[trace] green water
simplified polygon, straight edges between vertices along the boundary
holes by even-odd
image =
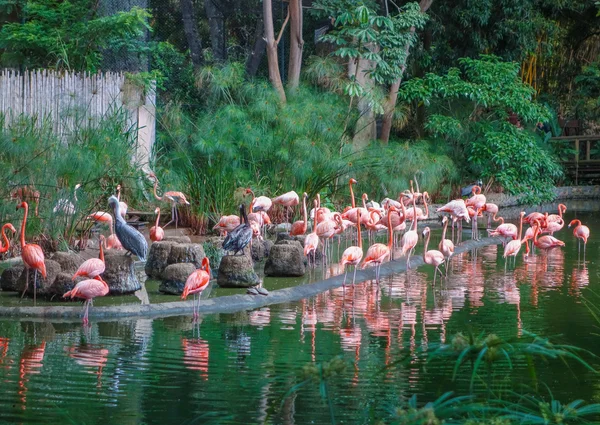
[[[600,225],[591,212],[568,213],[568,220],[575,215],[590,226],[592,235],[585,261],[578,261],[577,243],[569,229],[554,235],[566,242],[566,248],[553,251],[544,264],[539,256],[524,262],[522,257],[505,274],[501,246],[491,246],[455,257],[449,277],[432,287],[433,271],[426,267],[382,279],[378,286],[373,280],[330,291],[302,302],[276,305],[254,311],[205,316],[198,331],[189,317],[95,322],[86,330],[80,323],[0,319],[0,423],[56,423],[181,424],[232,423],[317,424],[336,423],[376,423],[375,418],[386,418],[393,407],[415,394],[425,403],[450,390],[459,395],[469,393],[470,371],[463,368],[456,380],[452,380],[453,361],[441,360],[427,361],[427,350],[449,341],[458,332],[495,333],[505,338],[526,338],[527,331],[549,337],[556,341],[579,346],[600,355],[599,327],[582,301],[595,298],[591,291],[600,292],[598,257],[599,244],[593,238],[600,233]],[[547,384],[556,399],[566,402],[579,398],[600,403],[600,387],[597,375],[574,362],[536,361],[536,377],[541,389]],[[327,381],[329,403],[321,397],[319,383],[309,383],[285,399],[287,391],[302,380],[303,367],[329,361],[340,354],[347,368]],[[492,373],[492,388],[495,393],[520,384],[532,386],[528,364],[517,361],[511,367],[502,362]],[[484,381],[475,381],[475,392],[484,391]],[[593,367],[600,368],[600,359],[586,358]]]

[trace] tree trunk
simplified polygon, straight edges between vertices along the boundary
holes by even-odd
[[[246,62],[246,74],[250,77],[254,77],[257,72],[265,52],[266,42],[264,36],[264,30],[263,19],[262,15],[258,17],[255,30],[255,40],[253,48]]]
[[[275,39],[273,21],[272,8],[272,4],[271,0],[263,0],[264,33],[265,33],[267,56],[268,60],[269,76],[271,82],[278,93],[281,102],[286,103],[286,95],[283,86],[279,69],[278,62],[277,43]]]
[[[214,59],[217,62],[224,62],[227,57],[226,45],[225,20],[223,12],[217,3],[218,0],[204,0],[205,9],[208,19],[211,43]]]
[[[359,114],[356,124],[355,131],[353,138],[353,146],[355,150],[359,150],[365,148],[371,141],[375,140],[377,135],[375,115],[367,99],[363,95],[358,101],[357,107]],[[372,60],[361,59],[349,66],[349,71],[356,75],[356,80],[367,92],[371,92],[374,88],[374,82],[368,73],[374,69],[376,65]]]
[[[180,0],[180,8],[181,8],[184,30],[187,40],[192,62],[195,68],[200,67],[203,63],[204,58],[203,57],[201,40],[198,33],[195,16],[193,1],[191,0]]]
[[[384,108],[385,112],[383,117],[382,128],[380,139],[386,145],[389,141],[393,119],[394,110],[396,105],[400,83],[401,85],[403,75],[407,65],[410,48],[408,41],[405,47],[406,57],[406,62],[402,65],[399,78],[391,85],[388,97],[385,103]],[[434,0],[421,0],[419,4],[420,6],[421,12],[425,13],[430,7]],[[411,35],[417,30],[414,26],[410,28]]]
[[[303,45],[304,43],[302,35],[303,27],[303,21],[302,0],[290,0],[289,4],[290,12],[290,53],[288,75],[288,86],[291,90],[297,88],[299,84],[302,61]]]

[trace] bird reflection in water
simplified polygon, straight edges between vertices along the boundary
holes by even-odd
[[[97,375],[97,388],[102,388],[102,378],[103,370],[108,361],[109,350],[100,346],[93,345],[85,343],[80,343],[82,344],[65,347],[65,350],[70,358],[74,359],[77,364],[84,367],[88,373],[95,374]]]
[[[200,375],[203,380],[208,380],[209,358],[209,345],[207,341],[199,338],[182,338],[182,348],[184,353],[184,357],[183,361],[186,368],[193,371],[199,371]]]
[[[252,326],[256,326],[258,329],[262,329],[264,327],[269,325],[270,321],[270,309],[267,307],[259,309],[250,311],[249,313],[249,321]]]
[[[33,346],[28,346],[24,347],[21,353],[19,370],[18,393],[20,397],[21,405],[21,410],[26,410],[27,393],[28,389],[27,386],[31,375],[40,374],[42,369],[46,346],[46,342],[44,340],[41,344]]]
[[[0,337],[0,368],[6,369],[10,369],[10,365],[12,362],[11,360],[6,358],[7,356],[10,342],[10,338],[8,338]]]
[[[576,265],[573,269],[571,275],[569,290],[569,294],[572,295],[577,296],[581,295],[581,289],[587,287],[589,284],[589,273],[587,267],[587,263],[584,261],[582,265]]]

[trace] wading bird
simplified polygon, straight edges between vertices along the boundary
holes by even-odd
[[[21,256],[26,268],[26,281],[25,288],[22,294],[21,298],[24,296],[28,288],[29,280],[29,269],[34,269],[34,286],[33,290],[34,296],[34,306],[36,302],[37,273],[40,272],[43,278],[47,278],[44,254],[42,248],[36,244],[27,244],[25,240],[25,231],[28,214],[28,206],[27,202],[22,202],[15,208],[17,209],[24,208],[24,215],[21,227],[20,241],[21,245]]]
[[[391,212],[397,210],[392,205],[388,211],[388,244],[377,243],[370,246],[365,257],[361,268],[363,269],[372,264],[376,266],[376,282],[379,282],[379,277],[381,265],[385,260],[390,258],[393,242],[393,232],[391,224]]]
[[[310,260],[309,254],[313,252],[313,268],[316,264],[316,251],[318,247],[319,241],[319,237],[316,232],[318,221],[318,215],[320,214],[315,213],[313,219],[312,233],[307,234],[305,239],[304,248],[304,254]],[[318,201],[314,199],[314,207],[315,211],[318,211]]]
[[[36,190],[34,186],[30,185],[24,185],[26,186],[15,187],[10,193],[11,199],[16,200],[20,203],[24,202],[28,200],[33,200],[35,204],[34,216],[39,217],[39,210],[40,191]]]
[[[574,236],[578,239],[578,252],[580,250],[581,240],[584,244],[584,257],[585,259],[585,254],[587,242],[590,236],[590,230],[588,226],[582,225],[580,220],[574,219],[569,223],[568,227],[570,228],[574,225],[575,227],[573,231]]]
[[[115,217],[115,233],[123,248],[133,254],[137,255],[140,260],[145,263],[148,251],[148,245],[146,240],[142,234],[136,229],[128,225],[120,214],[120,209],[119,202],[115,196],[110,196],[108,201],[109,205],[112,209]]]
[[[181,299],[186,300],[187,296],[193,294],[194,296],[194,301],[193,314],[194,320],[198,319],[199,302],[201,294],[209,285],[211,275],[209,259],[206,256],[202,261],[200,268],[196,270],[187,278]]]
[[[344,268],[345,272],[343,286],[345,286],[347,274],[347,270],[346,265],[354,266],[354,274],[352,284],[354,285],[355,281],[356,271],[357,266],[363,258],[363,254],[361,233],[360,224],[357,227],[357,232],[358,246],[353,246],[346,248],[342,255],[340,263],[340,267]],[[358,219],[360,223],[360,210],[358,213]]]
[[[158,179],[154,173],[149,173],[148,176],[149,178],[154,180],[153,193],[156,199],[162,202],[171,202],[172,208],[172,217],[170,221],[164,226],[162,226],[166,228],[171,223],[175,222],[176,229],[178,225],[178,216],[177,205],[188,205],[190,204],[187,200],[185,195],[181,192],[177,191],[168,191],[163,193],[162,197],[157,196],[157,188],[159,183]]]
[[[213,230],[218,230],[222,236],[227,236],[227,234],[240,225],[240,217],[236,215],[227,215],[221,217],[219,221],[213,228]]]
[[[262,211],[263,212],[268,212],[272,206],[272,201],[269,197],[263,196],[255,197],[254,192],[250,188],[246,189],[246,194],[252,194],[252,203],[251,201],[252,208],[250,211],[250,213]]]
[[[418,235],[417,231],[418,221],[416,215],[411,224],[410,230],[405,233],[402,238],[402,255],[407,255],[407,270],[410,269],[410,257],[418,241]],[[413,196],[413,208],[416,209],[416,198],[417,197]]]
[[[70,216],[74,215],[76,208],[76,206],[68,199],[63,198],[58,200],[53,210],[54,215],[61,213]],[[81,186],[81,184],[77,184],[74,189],[74,202],[76,203],[78,202],[77,195],[77,191]]]
[[[248,217],[247,217],[244,204],[240,204],[240,225],[230,232],[225,239],[222,246],[223,250],[228,251],[233,251],[235,256],[241,250],[244,256],[244,249],[251,241],[253,234],[252,228],[248,222]]]
[[[103,235],[100,235],[99,240],[99,257],[86,260],[83,264],[80,265],[77,271],[72,278],[73,282],[78,276],[87,277],[91,279],[98,277],[105,271],[105,266],[103,245],[105,241]]]
[[[299,204],[299,198],[298,194],[294,191],[290,191],[274,198],[271,203],[281,205],[285,208],[286,214],[286,224],[288,221],[288,207],[293,207]]]
[[[451,239],[446,239],[447,228],[449,223],[449,220],[447,216],[444,216],[442,220],[443,228],[442,237],[438,247],[446,259],[446,274],[447,276],[449,266],[449,262],[451,257],[454,253],[455,248],[454,244]]]
[[[511,240],[505,247],[504,251],[503,256],[505,260],[505,267],[506,265],[508,257],[513,257],[516,261],[516,257],[521,249],[522,241],[522,232],[524,217],[526,213],[523,210],[520,214],[520,221],[518,235],[517,239]]]
[[[430,239],[430,228],[426,226],[423,230],[422,234],[425,239],[424,244],[423,259],[425,263],[431,265],[435,267],[434,278],[434,285],[435,283],[435,278],[438,272],[442,275],[442,273],[439,267],[442,263],[443,264],[445,259],[443,253],[437,250],[427,250]]]
[[[291,229],[290,234],[292,236],[304,235],[306,233],[307,229],[308,222],[307,211],[306,201],[308,197],[307,193],[304,191],[303,198],[303,208],[302,212],[303,216],[303,219],[298,221],[294,222]]]
[[[539,220],[535,220],[535,224],[534,237],[533,242],[534,240],[534,245],[547,254],[550,249],[557,247],[561,247],[565,245],[564,242],[559,240],[554,237],[549,235],[543,236],[538,238],[540,231],[541,226]]]
[[[155,225],[151,227],[149,231],[149,235],[150,239],[154,242],[161,241],[164,237],[164,232],[163,228],[159,226],[160,214],[160,208],[157,207],[155,210],[155,214],[157,214]]]
[[[2,238],[4,242],[4,244],[0,244],[0,254],[3,254],[7,252],[10,248],[10,241],[7,236],[6,237],[5,231],[7,228],[11,230],[14,234],[17,231],[11,223],[7,223],[2,226],[1,233]]]
[[[107,295],[109,292],[108,284],[98,276],[93,279],[88,279],[77,283],[73,289],[63,294],[63,298],[69,297],[72,299],[76,297],[85,300],[84,307],[83,323],[88,325],[89,321],[88,318],[89,308],[94,298]]]

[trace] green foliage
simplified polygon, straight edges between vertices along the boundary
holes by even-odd
[[[600,112],[600,61],[597,61],[583,68],[582,73],[575,78],[577,99],[576,102],[576,109],[578,113],[578,116],[590,119],[594,119],[598,117]]]
[[[0,117],[0,179],[3,192],[0,204],[0,214],[3,222],[13,222],[17,228],[22,216],[22,210],[15,211],[16,200],[10,198],[10,191],[24,185],[33,185],[40,193],[39,218],[34,217],[34,202],[30,199],[30,218],[27,231],[28,239],[38,238],[45,250],[65,249],[73,246],[75,239],[84,238],[92,223],[84,219],[90,212],[107,209],[107,198],[115,192],[116,184],[123,185],[125,201],[134,205],[144,197],[136,185],[139,172],[131,161],[135,144],[135,131],[124,131],[126,124],[126,115],[117,110],[113,116],[107,116],[97,127],[77,126],[62,140],[53,135],[51,120],[35,120],[22,117],[5,128],[4,117]],[[60,199],[69,200],[75,207],[75,214],[70,216],[61,211],[53,212]],[[75,202],[73,190],[76,184],[82,184]],[[82,120],[75,119],[76,124]]]
[[[145,49],[142,41],[145,30],[151,30],[147,22],[150,16],[146,10],[135,7],[126,12],[121,12],[108,16],[100,16],[97,9],[98,3],[90,0],[76,1],[41,0],[29,0],[23,4],[20,15],[20,22],[7,23],[2,26],[0,32],[0,49],[4,49],[0,59],[5,66],[15,66],[20,65],[30,68],[51,68],[95,72],[100,68],[103,56],[102,50],[112,48],[131,55],[138,54]]]
[[[547,148],[539,144],[534,132],[535,122],[550,120],[551,114],[549,110],[533,100],[534,90],[519,79],[519,64],[503,62],[492,56],[483,56],[479,59],[464,58],[460,60],[461,68],[451,68],[446,75],[428,74],[424,77],[412,79],[402,86],[400,96],[407,101],[422,103],[430,107],[425,127],[435,139],[444,140],[454,148],[454,160],[465,165],[466,170],[471,176],[494,180],[510,194],[525,194],[525,201],[532,202],[550,198],[553,183],[562,176],[561,169]],[[517,114],[531,130],[519,128],[509,123],[508,118],[511,112]]]

